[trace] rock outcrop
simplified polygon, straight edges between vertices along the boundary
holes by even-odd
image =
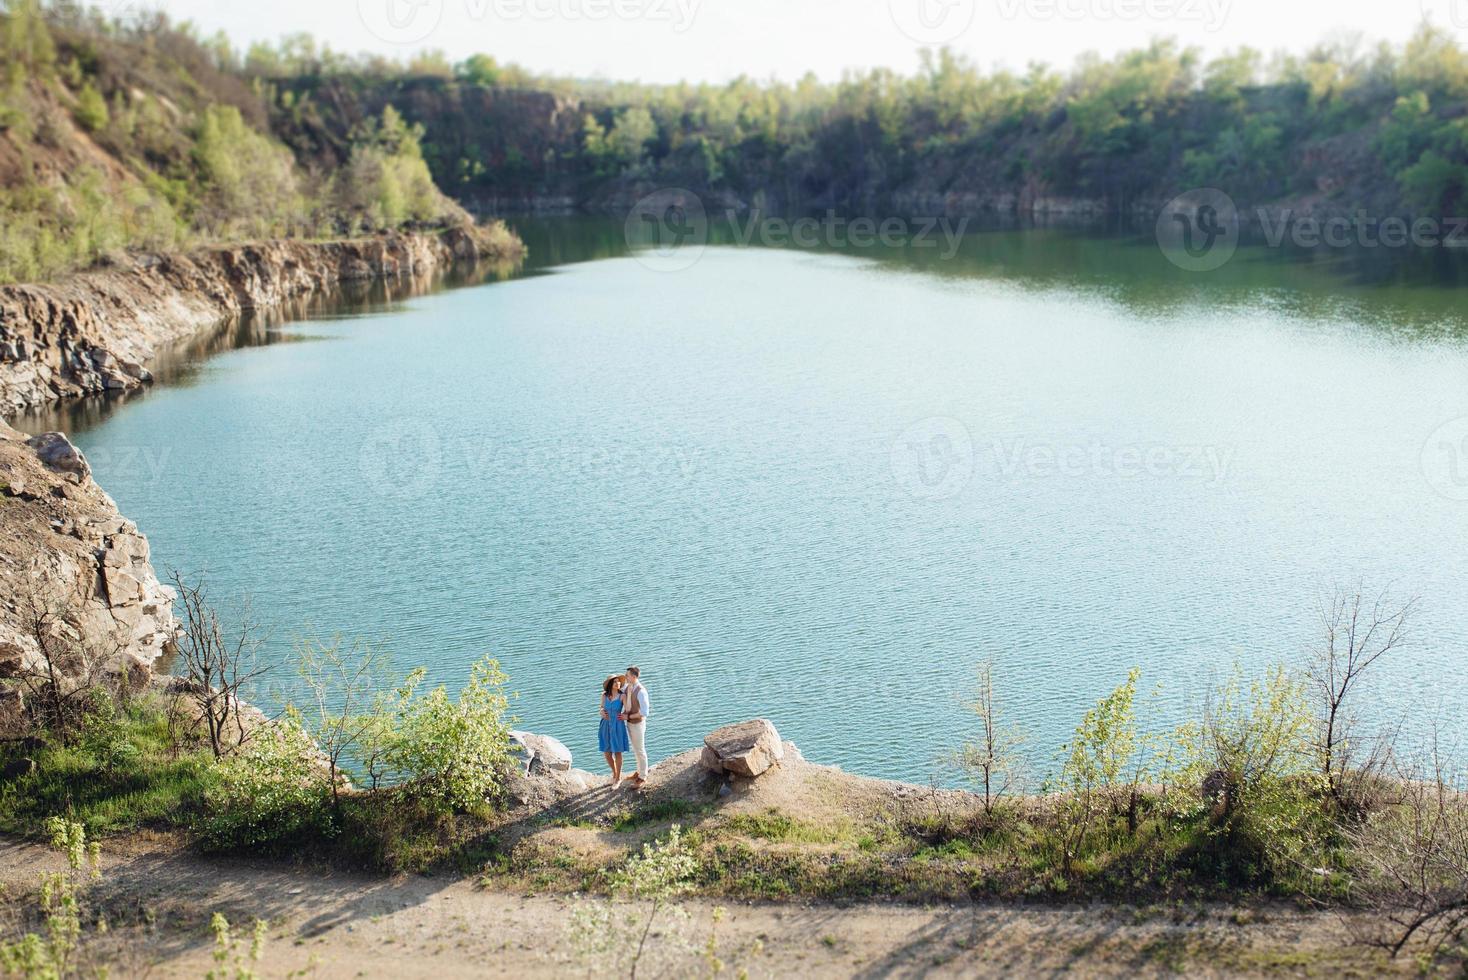
[[[784,746],[774,725],[768,720],[758,719],[721,728],[705,737],[700,762],[704,768],[716,773],[725,773],[746,778],[756,778],[784,758]]]
[[[519,240],[501,226],[490,228],[462,227],[440,232],[406,232],[338,242],[280,241],[199,249],[183,255],[133,255],[111,267],[78,274],[55,284],[0,286],[0,418],[71,396],[135,388],[152,380],[146,365],[158,351],[246,311],[262,310],[350,282],[400,278],[424,282],[455,265],[518,257],[522,250]]]
[[[572,753],[562,742],[550,736],[518,731],[511,731],[512,750],[523,760],[523,771],[527,774],[534,774],[545,771],[570,772],[572,768],[573,760]]]
[[[173,591],[160,583],[151,564],[148,541],[92,479],[85,457],[59,432],[29,438],[0,421],[0,676],[14,677],[37,668],[43,644],[72,658],[84,653],[92,667],[127,674],[146,674],[177,635],[178,625],[173,612]]]

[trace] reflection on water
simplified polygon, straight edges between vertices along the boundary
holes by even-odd
[[[477,266],[452,268],[433,274],[369,280],[347,280],[328,290],[294,298],[261,310],[250,310],[157,353],[148,366],[155,379],[154,386],[98,394],[40,407],[8,420],[11,425],[26,433],[53,431],[81,433],[100,424],[124,406],[147,397],[156,386],[190,385],[197,381],[207,359],[222,352],[274,344],[306,342],[322,338],[283,328],[309,320],[359,316],[392,311],[408,298],[440,290],[509,279],[519,272],[517,263],[488,263]]]

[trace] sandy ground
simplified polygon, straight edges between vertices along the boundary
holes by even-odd
[[[104,853],[106,903],[115,918],[154,924],[116,927],[92,952],[114,959],[113,976],[199,977],[213,966],[207,922],[216,909],[245,926],[258,916],[271,923],[260,975],[281,978],[303,970],[316,977],[430,977],[627,975],[627,950],[639,931],[626,917],[646,911],[630,904],[485,891],[473,879],[409,876],[386,880],[260,863],[204,859],[164,846],[137,845],[130,853]],[[1284,907],[1243,911],[1228,908],[1006,907],[975,905],[929,909],[878,905],[835,906],[730,904],[718,930],[717,955],[726,964],[721,976],[780,977],[940,977],[1007,974],[1162,975],[1377,975],[1385,964],[1376,954],[1350,944],[1359,922]],[[708,977],[707,944],[713,904],[694,900],[656,926],[638,976]],[[35,846],[0,841],[0,880],[9,896],[32,888],[41,870],[62,868],[60,856]],[[611,910],[602,950],[589,962],[575,954],[573,911]]]

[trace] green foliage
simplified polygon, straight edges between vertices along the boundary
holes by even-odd
[[[460,212],[439,193],[424,159],[420,143],[423,132],[420,126],[409,126],[390,104],[384,110],[380,120],[372,120],[354,135],[350,159],[335,185],[334,202],[339,214],[359,227],[392,228],[410,222],[432,223],[451,219]]]
[[[1253,872],[1285,874],[1322,846],[1325,785],[1314,745],[1317,722],[1306,698],[1306,683],[1279,666],[1245,685],[1238,674],[1213,694],[1201,721],[1182,725],[1177,732],[1182,766],[1176,777],[1183,806],[1213,807],[1211,834],[1218,845]],[[1212,796],[1205,795],[1204,786],[1214,787]]]
[[[56,46],[47,25],[40,0],[5,0],[0,28],[0,59],[7,86],[13,86],[29,78],[45,78],[56,63]]]
[[[623,870],[614,877],[612,887],[615,893],[656,903],[661,903],[688,892],[692,887],[699,870],[698,862],[684,840],[681,826],[673,825],[665,839],[648,843],[639,854],[630,859]]]
[[[284,234],[303,219],[303,202],[292,156],[287,149],[250,127],[236,107],[215,105],[206,108],[196,136],[193,154],[201,191],[195,220],[210,233],[219,236]]]
[[[38,749],[29,750],[34,766],[29,774],[0,783],[0,831],[31,837],[50,814],[67,813],[93,837],[151,827],[166,827],[188,822],[200,810],[214,774],[209,755],[198,746],[175,744],[162,702],[149,699],[133,703],[109,716],[99,709],[90,712],[81,739],[70,745],[47,738]],[[9,762],[19,759],[20,748],[0,748],[0,759]]]
[[[199,827],[204,844],[212,848],[230,850],[263,845],[281,845],[330,830],[327,818],[329,796],[325,782],[314,768],[320,764],[314,746],[295,715],[290,713],[284,719],[254,734],[240,751],[220,762],[218,784],[208,792],[208,815]]]
[[[75,974],[82,933],[82,909],[78,891],[80,882],[89,877],[95,879],[100,877],[96,847],[88,845],[85,830],[80,824],[58,817],[50,817],[45,823],[51,846],[67,855],[70,873],[45,873],[41,879],[39,910],[44,923],[44,933],[28,933],[13,942],[0,941],[0,972],[30,980],[63,980]]]
[[[89,132],[95,133],[105,128],[110,120],[110,113],[105,99],[89,81],[83,85],[77,97],[77,105],[74,114],[79,124]]]
[[[216,911],[212,916],[210,927],[215,943],[212,956],[216,966],[205,974],[206,980],[257,980],[258,975],[255,969],[262,957],[268,927],[264,920],[256,920],[248,946],[242,946],[240,938],[233,934],[230,924],[224,915]]]
[[[507,694],[504,689],[507,679],[496,661],[487,658],[472,667],[470,681],[454,700],[442,686],[424,695],[415,695],[410,689],[422,680],[421,671],[410,680],[409,691],[402,699],[394,727],[395,736],[386,756],[392,769],[404,778],[403,794],[436,812],[480,810],[497,791],[511,768]]]
[[[501,77],[501,70],[494,58],[484,54],[474,54],[459,64],[455,72],[458,79],[467,84],[489,87],[495,86]]]

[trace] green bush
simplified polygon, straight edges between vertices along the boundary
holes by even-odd
[[[96,133],[108,126],[110,115],[106,101],[91,83],[85,83],[77,96],[77,104],[74,114],[79,124],[89,132]]]
[[[454,700],[442,686],[425,695],[405,698],[394,729],[395,735],[388,753],[390,767],[403,778],[402,793],[434,812],[467,812],[482,809],[502,784],[511,767],[507,696],[504,689],[507,678],[495,660],[487,659],[471,667],[471,680]],[[420,671],[412,682],[422,681]]]
[[[285,147],[247,125],[237,107],[212,105],[206,109],[196,137],[193,155],[201,187],[200,202],[194,218],[206,231],[220,236],[284,234],[303,219],[305,209],[292,155]]]
[[[289,715],[281,721],[257,731],[239,752],[219,763],[218,785],[208,793],[208,815],[199,828],[206,847],[229,850],[265,845],[284,844],[330,830],[327,786],[315,769],[318,763],[314,744],[295,718]]]
[[[1246,686],[1237,675],[1210,697],[1201,721],[1186,724],[1177,731],[1183,765],[1178,775],[1178,797],[1186,807],[1211,808],[1211,836],[1220,854],[1235,864],[1231,872],[1253,877],[1290,874],[1320,853],[1325,829],[1324,799],[1326,790],[1315,746],[1317,721],[1309,707],[1304,682],[1278,666]]]

